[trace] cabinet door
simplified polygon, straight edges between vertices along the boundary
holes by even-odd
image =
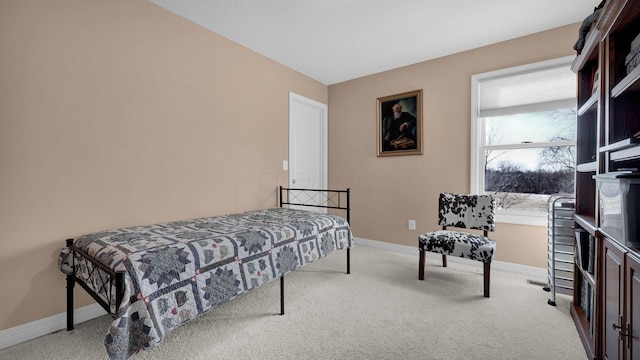
[[[610,360],[623,360],[622,345],[619,336],[618,329],[614,325],[620,326],[622,320],[621,318],[623,309],[622,302],[624,300],[622,291],[624,287],[624,254],[623,250],[609,239],[605,238],[603,245],[604,253],[604,272],[603,276],[604,300],[603,351],[604,358]]]
[[[627,287],[626,304],[626,320],[629,324],[628,329],[630,333],[629,343],[625,346],[627,355],[625,359],[636,360],[640,359],[640,259],[635,256],[629,255],[626,260],[626,281],[628,288]]]

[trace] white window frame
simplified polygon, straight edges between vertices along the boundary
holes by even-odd
[[[478,116],[479,111],[479,85],[482,80],[519,73],[539,70],[544,68],[565,65],[570,66],[574,59],[574,55],[560,58],[493,71],[485,73],[472,75],[471,80],[471,142],[470,181],[471,193],[478,194],[484,194],[484,155],[485,143],[485,122],[480,120]],[[507,210],[497,209],[496,214],[496,222],[547,227],[548,215],[537,212]],[[560,141],[548,143],[538,142],[531,144],[516,144],[494,145],[491,149],[510,149],[537,148],[547,146],[556,146],[575,145],[577,141]]]

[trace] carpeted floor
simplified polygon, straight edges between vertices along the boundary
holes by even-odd
[[[491,299],[482,297],[482,263],[450,261],[448,268],[441,268],[439,258],[427,258],[426,279],[419,282],[417,274],[417,250],[415,256],[357,245],[352,251],[352,274],[345,275],[345,258],[343,250],[286,276],[286,315],[279,316],[279,282],[275,281],[226,303],[170,333],[158,347],[135,355],[132,359],[434,359],[546,359],[585,360],[586,356],[569,313],[569,297],[558,295],[556,308],[546,303],[550,295],[540,287],[528,284],[525,276],[492,270]],[[0,359],[107,359],[103,342],[111,317],[104,316],[78,325],[73,332],[61,331],[0,351]]]

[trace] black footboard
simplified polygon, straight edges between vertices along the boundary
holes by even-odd
[[[76,276],[76,260],[75,253],[82,255],[84,260],[92,264],[93,269],[90,273],[91,277],[95,276],[101,283],[101,288],[104,288],[108,299],[115,299],[115,309],[118,309],[123,300],[124,290],[124,280],[125,272],[115,272],[102,264],[78,248],[73,243],[73,239],[66,239],[66,246],[70,249],[73,263],[73,273],[66,275],[67,287],[67,330],[73,330],[74,326],[74,296],[73,289],[76,282],[82,287],[113,317],[115,313],[111,311],[112,300],[106,301],[99,296],[81,279]],[[115,287],[115,294],[111,293]],[[99,276],[101,274],[106,276]]]
[[[280,185],[279,190],[279,206],[288,205],[311,207],[345,210],[347,223],[350,223],[350,189],[342,190],[324,190],[312,189],[286,188]],[[350,248],[346,248],[347,258],[347,274],[350,274]]]

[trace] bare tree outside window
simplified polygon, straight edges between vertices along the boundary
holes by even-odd
[[[547,203],[549,196],[556,194],[574,194],[575,156],[575,109],[561,109],[534,113],[510,115],[484,119],[486,126],[484,153],[484,191],[496,195],[499,209],[512,210],[543,212],[547,212]]]

